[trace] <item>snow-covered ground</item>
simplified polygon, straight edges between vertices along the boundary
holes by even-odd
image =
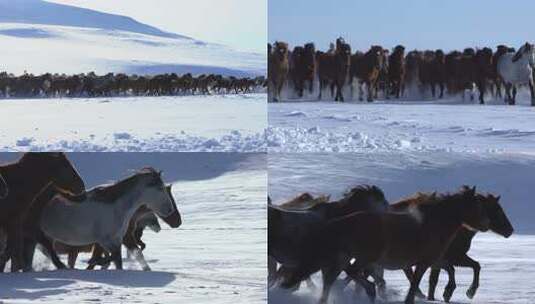
[[[89,187],[128,175],[128,170],[150,165],[164,170],[164,180],[173,183],[173,193],[183,220],[182,227],[172,230],[161,221],[162,231],[158,234],[147,231],[143,238],[147,245],[144,253],[153,272],[142,272],[135,261],[125,261],[125,271],[106,270],[86,271],[55,271],[53,266],[40,254],[34,267],[43,271],[31,273],[0,274],[0,300],[9,303],[44,302],[49,303],[197,303],[265,303],[267,297],[266,288],[266,220],[265,213],[267,176],[265,154],[220,153],[75,153],[69,155]],[[84,268],[89,255],[85,254],[78,259],[77,268]],[[17,158],[13,154],[0,154],[2,161]]]
[[[266,150],[265,135],[265,128],[267,124],[266,101],[266,94],[189,96],[177,97],[149,97],[77,99],[56,99],[4,100],[0,102],[2,117],[0,121],[0,151],[48,151],[52,150],[75,151],[229,151],[255,152]]]
[[[303,102],[270,103],[268,107],[269,127],[267,132],[268,148],[269,152],[279,152],[350,151],[376,153],[381,152],[443,151],[470,152],[512,152],[519,153],[535,151],[535,109],[524,105],[508,106],[495,104],[482,106],[454,101],[408,101],[401,101],[365,103]]]
[[[212,73],[240,76],[262,75],[266,73],[266,55],[235,50],[226,46],[201,41],[178,34],[164,32],[154,27],[140,23],[126,16],[107,14],[92,10],[52,3],[40,0],[0,0],[0,44],[7,46],[0,50],[2,61],[1,70],[11,73],[20,74],[25,71],[36,74],[51,73],[87,73],[91,71],[101,74],[116,72],[143,74],[172,73],[183,74],[188,72],[193,74]]]
[[[535,170],[535,157],[526,154],[492,153],[477,154],[439,151],[435,152],[423,152],[397,153],[378,151],[371,153],[365,153],[269,153],[268,161],[269,181],[269,193],[275,203],[279,203],[300,193],[306,191],[316,194],[330,194],[335,199],[352,186],[360,184],[375,184],[383,189],[388,200],[392,202],[418,191],[456,191],[462,184],[476,185],[479,191],[502,195],[501,203],[515,228],[515,235],[507,240],[489,233],[477,235],[469,254],[482,263],[481,288],[473,301],[469,301],[464,294],[471,281],[471,271],[459,269],[457,277],[458,288],[451,302],[458,303],[532,303],[535,296],[532,289],[532,283],[535,279],[535,224],[533,220],[532,196],[533,174]],[[297,295],[289,295],[279,291],[269,293],[269,303],[315,303],[317,293],[303,287]],[[393,303],[401,303],[409,287],[401,272],[387,272],[386,278]],[[337,303],[354,303],[353,293],[348,288],[345,292],[336,291]],[[427,287],[427,280],[421,284],[424,291]],[[442,288],[436,298],[441,299]],[[440,286],[444,287],[444,274]]]

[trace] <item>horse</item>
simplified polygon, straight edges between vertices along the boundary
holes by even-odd
[[[535,47],[533,44],[525,43],[514,55],[511,53],[506,53],[500,56],[497,63],[497,70],[499,75],[505,84],[506,94],[506,98],[509,104],[513,106],[516,102],[517,85],[528,84],[530,89],[531,97],[531,105],[535,107],[535,96],[534,83],[533,70],[535,67]]]
[[[3,176],[0,173],[0,199],[2,199],[6,198],[9,192],[9,189],[7,184]]]
[[[327,53],[317,52],[316,56],[318,69],[317,70],[319,82],[319,91],[318,100],[322,100],[322,92],[324,87],[328,84],[330,84],[331,93],[331,97],[334,96],[336,101],[344,102],[344,97],[342,91],[348,77],[350,68],[351,47],[340,38],[337,41],[337,46],[334,53]],[[336,87],[336,95],[334,90]]]
[[[474,199],[475,189],[466,187],[457,193],[423,197],[424,201],[410,212],[358,212],[332,219],[307,234],[301,243],[300,252],[296,258],[297,263],[291,274],[281,286],[292,286],[319,270],[323,272],[323,290],[319,303],[326,303],[332,285],[341,271],[345,270],[347,274],[364,286],[369,297],[373,301],[375,297],[375,285],[361,276],[361,271],[374,265],[393,270],[404,270],[408,277],[407,269],[415,264],[416,268],[410,280],[411,286],[404,303],[413,303],[421,279],[427,268],[440,262],[441,258],[459,228],[465,226],[475,230],[485,231],[489,229],[489,217],[481,202]],[[354,264],[350,263],[354,258]]]
[[[146,246],[144,242],[141,239],[145,226],[156,232],[159,232],[161,228],[156,217],[152,211],[144,206],[137,210],[129,224],[127,232],[123,240],[123,244],[127,249],[128,256],[133,255],[144,271],[149,271],[151,270],[142,253]],[[111,262],[110,258],[105,251],[100,245],[95,244],[91,258],[88,262],[89,265],[86,269],[92,270],[97,264],[105,267]],[[167,184],[166,190],[173,201],[174,206],[177,211],[176,203],[172,195],[171,186]],[[177,228],[182,224],[181,217],[179,217],[179,222],[177,226],[172,228]]]
[[[141,206],[134,214],[130,222],[126,233],[123,239],[123,244],[128,250],[127,252],[128,256],[132,255],[135,250],[143,251],[147,245],[141,240],[144,228],[149,228],[155,232],[159,232],[161,229],[157,218],[152,211],[144,206]],[[101,255],[105,253],[101,251],[100,247],[97,249],[95,245],[79,246],[69,246],[56,241],[53,242],[54,250],[59,254],[68,254],[68,267],[74,269],[79,252],[92,252],[93,255],[89,261],[91,262],[87,269],[92,270],[97,263],[103,267],[110,264],[105,259],[110,258],[107,256],[103,259]],[[143,269],[147,271],[151,269],[141,256],[139,262]],[[137,259],[139,255],[134,255]]]
[[[270,52],[269,56],[268,69],[268,77],[270,81],[270,85],[272,97],[274,102],[280,101],[280,95],[285,82],[286,82],[289,71],[288,44],[283,42],[275,42],[273,48]]]
[[[313,90],[313,84],[315,73],[315,47],[313,43],[308,43],[303,47],[299,46],[294,48],[292,55],[292,64],[290,68],[290,73],[294,86],[294,88],[297,93],[299,98],[302,98],[304,93],[305,87],[307,87],[310,94]]]
[[[290,269],[299,264],[299,257],[307,252],[301,251],[301,245],[306,235],[311,231],[322,225],[327,220],[362,210],[374,210],[381,212],[388,207],[388,203],[381,189],[375,186],[359,186],[353,188],[344,194],[340,200],[329,203],[325,203],[326,197],[316,199],[316,204],[307,209],[299,210],[288,210],[283,207],[268,204],[268,256],[273,259],[270,263],[270,267],[273,273],[276,269],[273,263],[275,261],[281,264],[283,269]],[[313,197],[305,193],[292,201]],[[279,275],[275,276],[271,272],[271,278],[279,278]],[[285,287],[287,288],[294,288],[296,284]],[[270,286],[275,284],[270,282]]]
[[[449,246],[443,258],[445,264],[450,267],[454,271],[453,266],[468,267],[473,268],[473,282],[465,294],[471,299],[474,297],[479,285],[480,264],[467,255],[470,248],[472,240],[477,232],[463,227],[457,234],[452,242]],[[489,230],[506,238],[510,237],[514,231],[513,227],[499,203],[500,196],[495,196],[491,194],[484,196],[477,194],[479,198],[485,201],[484,207],[489,216],[490,222]],[[429,278],[429,283],[428,300],[434,300],[434,293],[440,272],[440,268],[433,265]],[[443,296],[445,301],[448,303],[456,287],[454,273],[450,273],[450,283]]]
[[[484,104],[484,96],[488,82],[493,80],[494,76],[493,69],[493,51],[489,48],[485,47],[485,48],[477,50],[474,57],[475,79],[476,85],[479,91],[479,98],[480,104]]]
[[[11,258],[11,271],[14,272],[23,268],[23,251],[24,247],[23,228],[23,218],[27,211],[30,207],[34,197],[41,191],[51,183],[58,185],[74,193],[83,193],[85,190],[85,185],[82,179],[72,164],[68,159],[64,153],[56,152],[50,152],[48,153],[25,153],[18,161],[0,166],[0,173],[9,183],[9,192],[0,205],[0,227],[6,230],[8,237],[6,250],[0,259],[0,271],[4,271],[6,262]]]
[[[443,51],[439,49],[435,51],[425,51],[419,66],[419,78],[423,89],[427,84],[431,89],[432,97],[435,98],[436,94],[436,86],[438,86],[440,90],[438,98],[440,99],[443,98],[445,84],[446,82],[445,56]]]
[[[398,99],[403,95],[404,90],[405,70],[405,65],[404,56],[405,48],[401,45],[399,45],[394,48],[394,50],[388,59],[388,81],[390,84],[392,91],[387,93],[387,97],[391,93]]]
[[[368,92],[367,102],[373,102],[374,92],[381,69],[382,70],[384,63],[383,49],[379,46],[372,46],[369,51],[365,53],[357,52],[351,57],[351,63],[349,80],[350,86],[355,78],[357,79],[359,87],[359,100],[363,101],[363,92],[362,85],[366,84]]]
[[[176,228],[181,224],[180,215],[166,189],[162,179],[161,173],[152,168],[145,168],[130,176],[111,185],[99,186],[88,191],[81,196],[62,193],[57,194],[43,207],[40,219],[40,227],[44,235],[49,238],[71,246],[83,246],[91,244],[98,244],[111,253],[111,257],[117,270],[122,269],[121,245],[130,221],[136,210],[144,204],[152,210],[170,226]],[[51,255],[58,259],[57,254],[52,247]]]

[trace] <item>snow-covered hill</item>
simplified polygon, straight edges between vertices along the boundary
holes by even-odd
[[[0,0],[0,44],[4,46],[0,51],[0,69],[11,73],[20,74],[26,71],[37,74],[49,72],[54,73],[77,73],[93,71],[100,74],[111,72],[120,72],[144,74],[153,74],[170,72],[183,73],[190,72],[194,74],[211,73],[239,76],[247,76],[265,74],[265,54],[260,54],[238,51],[222,45],[209,43],[177,34],[165,32],[157,28],[139,22],[129,17],[98,12],[93,10],[52,3],[40,0]]]

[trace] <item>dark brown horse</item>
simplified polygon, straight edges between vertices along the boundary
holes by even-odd
[[[480,104],[484,104],[484,95],[487,89],[487,85],[495,78],[494,74],[493,53],[490,48],[485,47],[485,48],[477,50],[474,59],[474,76],[477,87],[479,91],[479,98]]]
[[[390,84],[391,91],[386,93],[388,94],[392,93],[395,97],[399,99],[403,94],[404,90],[405,70],[405,60],[404,56],[405,48],[401,45],[397,45],[394,49],[393,53],[389,56],[388,61],[388,80]]]
[[[318,99],[321,100],[323,88],[330,84],[331,93],[331,97],[335,96],[335,101],[344,101],[343,89],[349,74],[351,51],[351,46],[339,38],[337,41],[337,46],[334,53],[327,53],[317,52],[317,62],[318,68],[317,70],[319,82],[319,92]],[[334,91],[336,88],[336,95]]]
[[[466,293],[469,298],[473,298],[479,286],[479,282],[480,264],[467,255],[470,248],[472,240],[477,232],[463,227],[457,234],[445,254],[442,263],[454,270],[453,266],[466,267],[472,268],[474,273],[473,277],[473,281]],[[490,222],[489,229],[494,232],[506,238],[510,237],[514,231],[513,227],[499,203],[500,196],[495,197],[491,194],[484,196],[477,193],[478,198],[485,202],[484,206],[489,216]],[[428,300],[434,300],[434,293],[437,284],[440,271],[439,267],[433,265],[429,280],[429,285]],[[450,277],[450,282],[444,292],[444,301],[449,302],[456,286],[454,277]]]
[[[283,87],[287,79],[289,71],[288,44],[283,42],[275,42],[275,43],[270,53],[268,64],[268,75],[270,86],[270,91],[274,102],[280,101],[280,95]]]
[[[324,283],[321,303],[326,303],[330,287],[343,269],[351,276],[365,286],[368,294],[373,299],[375,293],[373,284],[361,277],[360,272],[374,263],[388,269],[406,269],[415,265],[416,269],[410,280],[411,286],[405,302],[413,303],[421,279],[426,269],[438,263],[458,230],[464,225],[480,231],[488,230],[490,221],[482,202],[474,199],[475,189],[462,188],[458,193],[424,197],[422,202],[411,212],[396,213],[392,212],[381,213],[367,212],[359,212],[331,220],[328,224],[310,232],[301,244],[301,252],[306,253],[299,256],[293,272],[280,286],[289,287],[294,285],[318,270],[322,270]],[[346,269],[354,257],[356,261],[351,266],[351,272]]]
[[[4,199],[0,205],[0,226],[5,229],[8,235],[7,249],[0,259],[0,270],[4,270],[6,262],[11,258],[12,271],[19,271],[23,266],[23,251],[24,247],[23,228],[23,217],[30,207],[33,200],[36,195],[51,183],[53,183],[75,193],[81,193],[86,189],[83,181],[74,167],[67,158],[64,153],[26,153],[17,161],[6,165],[0,166],[0,174],[8,181],[10,186],[8,196]]]
[[[445,56],[442,50],[438,50],[434,51],[426,51],[424,52],[422,61],[419,68],[420,68],[419,72],[420,82],[425,90],[425,86],[429,86],[431,90],[432,96],[434,99],[436,95],[436,86],[438,86],[440,91],[438,98],[443,98],[444,90],[446,82]]]
[[[356,77],[359,87],[359,100],[363,101],[363,92],[362,85],[366,85],[368,93],[367,100],[368,102],[372,102],[374,97],[374,92],[380,72],[383,67],[384,63],[383,49],[379,46],[372,46],[368,52],[364,53],[358,52],[351,56],[351,64],[349,81],[350,85]]]
[[[302,246],[305,237],[310,231],[314,230],[323,225],[325,221],[357,211],[366,210],[374,210],[377,212],[382,212],[387,208],[388,204],[381,189],[375,186],[358,186],[345,193],[343,198],[337,201],[329,203],[325,203],[326,197],[314,198],[308,194],[304,194],[291,201],[302,201],[310,198],[316,201],[311,208],[300,210],[288,210],[281,207],[268,204],[268,254],[271,259],[269,264],[271,272],[270,275],[271,278],[270,285],[274,285],[273,280],[282,278],[292,272],[292,268],[299,264],[300,255],[307,255]],[[275,261],[279,263],[284,267],[281,267],[280,272],[275,275],[276,267]],[[297,282],[294,284],[282,287],[295,289]],[[302,278],[304,281],[308,276]]]
[[[315,47],[313,43],[309,43],[302,47],[295,47],[292,53],[292,64],[290,69],[290,73],[295,90],[300,98],[304,96],[303,95],[305,88],[308,88],[309,93],[313,93],[313,85],[315,74],[315,67],[316,63],[315,52]]]

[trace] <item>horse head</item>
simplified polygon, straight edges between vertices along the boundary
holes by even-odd
[[[484,205],[484,202],[478,199],[476,195],[476,187],[469,187],[465,185],[461,188],[460,192],[456,195],[461,203],[463,208],[461,212],[462,212],[463,225],[468,229],[474,231],[488,231],[490,224],[490,219]]]
[[[513,227],[500,204],[499,205],[500,196],[494,196],[491,194],[486,195],[486,196],[478,194],[477,196],[482,200],[484,204],[484,208],[490,220],[490,230],[506,238],[510,237],[514,231]]]
[[[137,173],[135,176],[146,181],[147,182],[141,184],[143,188],[142,200],[145,202],[146,206],[151,209],[172,228],[178,228],[181,224],[181,217],[172,194],[170,185],[165,185],[162,179],[162,172],[154,170],[153,168],[145,168]]]

